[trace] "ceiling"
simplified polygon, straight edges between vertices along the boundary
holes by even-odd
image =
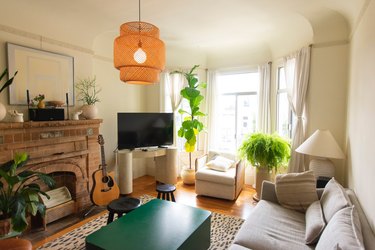
[[[231,0],[191,0],[187,1],[177,0],[141,0],[141,20],[155,25],[160,28],[161,39],[169,46],[197,48],[208,52],[221,50],[235,47],[267,45],[272,48],[282,44],[286,44],[295,42],[304,43],[316,42],[317,34],[321,33],[333,40],[338,38],[330,37],[335,30],[340,29],[340,36],[348,38],[356,24],[364,7],[371,0]],[[0,0],[2,8],[0,19],[0,24],[83,47],[93,49],[96,39],[102,36],[116,37],[119,33],[119,26],[125,22],[138,20],[138,0],[132,0],[58,0]]]

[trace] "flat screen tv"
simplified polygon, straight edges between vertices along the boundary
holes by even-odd
[[[173,145],[173,113],[118,113],[118,149],[127,149],[144,148],[158,146]]]

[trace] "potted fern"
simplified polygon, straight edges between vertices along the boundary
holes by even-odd
[[[98,111],[96,106],[95,105],[96,103],[101,101],[99,100],[98,93],[102,90],[96,86],[96,77],[91,78],[89,77],[80,80],[76,83],[75,84],[75,88],[77,89],[78,93],[78,100],[83,102],[82,111],[82,115],[87,119],[95,119],[97,116]]]
[[[39,194],[43,195],[49,198],[47,194],[40,190],[40,186],[34,182],[36,180],[40,180],[45,183],[48,187],[53,188],[55,184],[54,180],[49,175],[42,173],[29,170],[19,171],[16,170],[26,165],[29,158],[26,153],[20,153],[15,155],[14,159],[5,163],[0,166],[0,236],[9,233],[10,229],[10,225],[12,225],[12,231],[21,232],[25,230],[28,224],[26,217],[29,213],[34,216],[39,212],[43,217],[45,213],[45,206],[39,200]]]
[[[242,143],[239,149],[239,153],[241,158],[247,161],[256,168],[256,188],[257,194],[253,197],[255,200],[259,200],[261,193],[261,188],[263,180],[271,180],[272,172],[277,172],[278,167],[282,166],[287,164],[289,160],[291,148],[290,147],[290,143],[285,139],[276,134],[254,133],[248,136]]]
[[[198,78],[195,71],[200,65],[194,65],[190,71],[186,73],[185,72],[177,71],[172,72],[171,74],[180,73],[178,74],[183,74],[187,81],[187,86],[182,89],[180,93],[182,97],[188,101],[189,105],[189,109],[185,110],[181,108],[178,112],[184,116],[181,128],[178,131],[178,136],[186,140],[184,147],[186,152],[189,153],[189,167],[183,169],[181,175],[182,179],[185,184],[195,184],[195,170],[192,166],[192,152],[194,152],[196,148],[196,144],[198,135],[204,128],[203,123],[199,121],[199,118],[206,115],[200,111],[200,104],[204,98],[199,89],[206,88],[206,83],[198,83]]]

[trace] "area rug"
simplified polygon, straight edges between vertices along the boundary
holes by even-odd
[[[237,232],[241,226],[244,221],[242,218],[216,213],[212,213],[211,222],[211,243],[210,250],[221,250],[228,249],[232,243]],[[62,249],[66,250],[75,249],[85,249],[85,237],[90,234],[96,231],[106,224],[108,214],[105,214],[89,222],[54,240],[43,245],[37,249],[43,250],[48,249]],[[139,198],[144,203],[156,198],[148,195],[144,195]]]

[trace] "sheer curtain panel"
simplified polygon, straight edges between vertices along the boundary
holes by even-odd
[[[258,66],[260,83],[259,86],[259,101],[258,124],[258,131],[266,133],[271,133],[271,114],[270,107],[271,109],[270,100],[271,77],[271,64],[269,61],[269,63],[262,65]]]
[[[215,101],[219,101],[214,97],[217,97],[217,71],[211,70],[210,69],[207,73],[207,97],[206,101],[207,113],[208,114],[207,119],[208,142],[205,146],[206,146],[206,151],[207,153],[210,149],[214,148],[215,142],[215,137],[212,135],[215,135],[215,117],[217,114],[216,109],[217,103],[215,103]]]
[[[284,58],[285,75],[287,88],[288,99],[292,110],[296,118],[296,122],[293,131],[291,149],[292,149],[290,162],[289,163],[288,172],[301,172],[305,170],[304,165],[304,156],[294,151],[301,144],[302,144],[305,138],[306,123],[305,104],[307,90],[309,82],[310,60],[311,47],[305,47],[294,54]]]

